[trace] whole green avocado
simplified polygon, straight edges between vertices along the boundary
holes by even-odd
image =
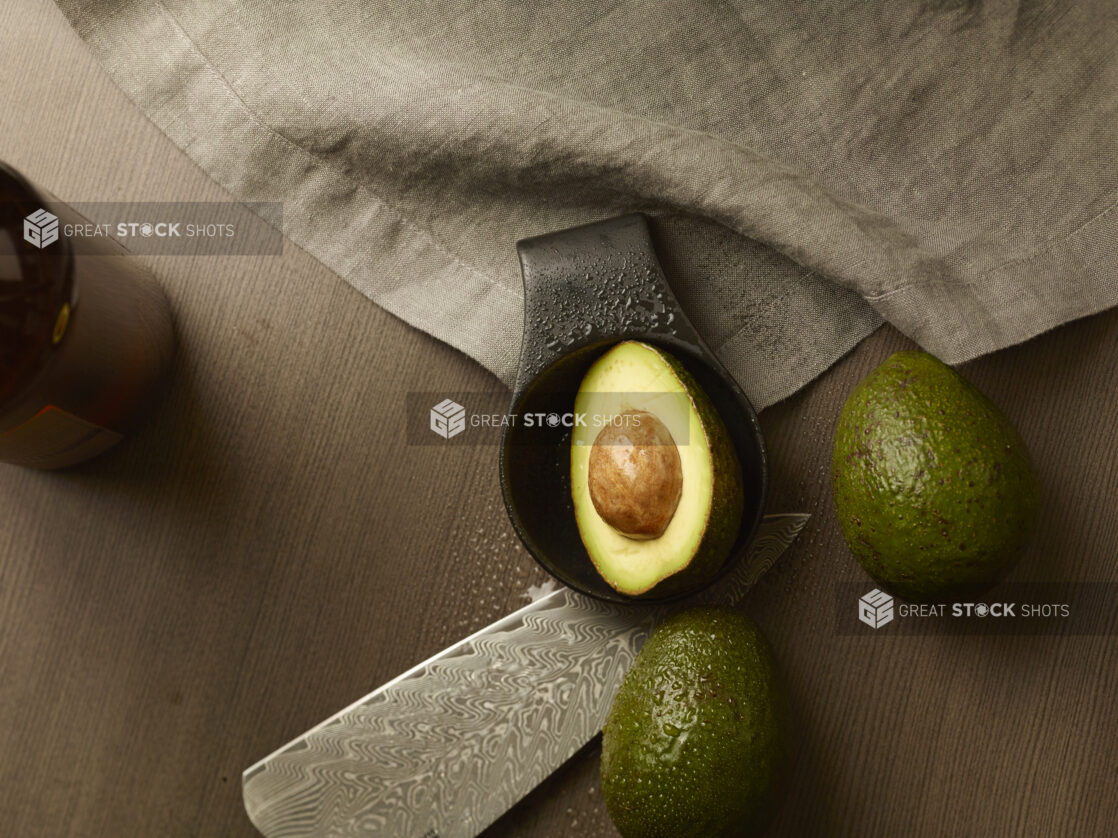
[[[612,704],[603,735],[601,767],[603,797],[611,817],[623,838],[709,838],[759,835],[766,827],[777,805],[787,754],[783,703],[771,650],[759,629],[747,616],[726,608],[701,607],[682,612],[661,623],[639,653]]]
[[[1008,419],[993,403],[956,372],[928,353],[907,351],[894,354],[854,388],[843,407],[836,432],[832,464],[832,484],[836,513],[846,541],[863,568],[888,591],[913,601],[934,601],[981,594],[1016,563],[1030,538],[1039,503],[1038,482],[1022,438]]]

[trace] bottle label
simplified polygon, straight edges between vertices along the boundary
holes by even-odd
[[[0,434],[0,460],[17,465],[48,469],[69,466],[102,453],[122,439],[121,434],[85,420],[53,405],[48,405],[28,420]]]

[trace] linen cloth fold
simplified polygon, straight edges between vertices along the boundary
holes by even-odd
[[[282,0],[56,0],[124,92],[189,156],[240,200],[284,202],[284,233],[378,304],[475,358],[508,383],[514,377],[523,318],[515,240],[634,210],[650,213],[668,277],[692,320],[759,407],[797,391],[886,320],[950,364],[976,357],[1118,303],[1118,9],[1112,0],[737,0],[533,0],[431,0],[421,3],[369,0],[299,3]]]

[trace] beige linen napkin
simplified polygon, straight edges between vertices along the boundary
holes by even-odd
[[[804,385],[886,319],[950,363],[969,359],[1118,303],[1118,5],[1111,0],[1031,1],[745,0],[557,0],[336,0],[330,3],[260,0],[57,0],[123,90],[192,158],[239,199],[283,202],[287,235],[384,308],[468,353],[508,382],[513,376],[522,324],[515,240],[634,209],[652,213],[668,274],[696,324],[759,406],[770,404]]]

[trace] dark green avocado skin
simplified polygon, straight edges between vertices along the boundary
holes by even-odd
[[[769,823],[780,795],[787,758],[787,730],[779,681],[770,648],[757,626],[743,614],[728,609],[703,607],[681,612],[659,626],[644,646],[627,675],[611,707],[603,737],[601,767],[603,797],[611,817],[623,838],[710,838],[760,835]]]
[[[993,403],[956,372],[926,352],[899,352],[890,357],[852,391],[842,410],[836,432],[832,463],[832,487],[837,516],[846,541],[863,568],[886,590],[912,601],[938,601],[982,594],[1016,563],[1030,539],[1039,504],[1038,483],[1025,446],[1017,430]]]

